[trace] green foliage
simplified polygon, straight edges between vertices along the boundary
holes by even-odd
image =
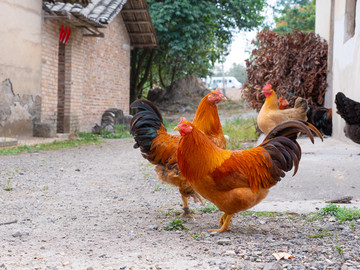
[[[318,233],[313,235],[308,235],[309,238],[322,238],[330,236],[334,236],[337,237],[337,234],[332,233],[327,231],[326,229],[322,229],[321,232]]]
[[[103,138],[110,139],[114,139],[127,138],[131,137],[129,130],[124,124],[117,124],[119,125],[115,125],[115,127],[114,132],[108,131],[102,131],[100,132],[100,136]]]
[[[180,219],[178,220],[174,220],[169,223],[165,228],[164,226],[164,230],[171,231],[188,231],[189,229],[184,226],[183,223],[184,221]]]
[[[319,213],[323,215],[332,216],[336,217],[339,222],[341,223],[347,220],[351,220],[358,219],[360,218],[360,209],[356,207],[352,208],[341,207],[337,205],[330,203],[330,204],[326,206],[319,211]]]
[[[10,185],[11,180],[9,179],[7,179],[6,182],[6,184],[4,188],[2,188],[6,191],[11,191],[13,189]]]
[[[250,216],[254,214],[256,212],[252,211],[244,211],[239,213],[243,216]]]
[[[230,150],[236,150],[244,148],[244,142],[255,141],[257,138],[256,128],[256,124],[255,120],[251,118],[245,119],[237,117],[237,118],[231,120],[227,120],[223,126],[223,133],[229,136],[229,140],[227,140],[227,148]]]
[[[206,199],[205,201],[205,206],[201,207],[199,210],[204,213],[209,213],[218,212],[219,210],[217,206],[211,203],[209,203]]]
[[[337,251],[340,256],[343,256],[343,252],[344,253],[342,248],[337,244],[334,245]]]
[[[204,239],[205,238],[204,234],[201,234],[194,233],[190,234],[190,235],[194,240],[199,241]]]
[[[279,16],[274,18],[276,25],[276,27],[272,30],[280,34],[290,33],[295,30],[306,32],[315,32],[315,0],[305,0],[289,1],[285,2],[281,0],[283,8],[282,10],[278,10]]]
[[[320,210],[320,214],[330,216],[336,216],[336,215],[339,210],[339,206],[332,203],[329,204]]]
[[[255,212],[255,215],[258,217],[273,217],[278,215],[278,213],[277,212],[269,211],[257,211],[259,212]]]
[[[311,213],[307,214],[304,218],[309,222],[313,222],[317,220],[320,220],[324,217],[319,213]]]
[[[27,152],[31,153],[40,151],[53,150],[61,149],[66,148],[72,148],[77,147],[81,145],[98,144],[101,144],[102,142],[98,140],[98,136],[89,134],[79,133],[79,138],[71,140],[59,141],[56,140],[50,143],[39,144],[31,145],[23,145],[15,147],[7,148],[0,149],[0,155],[11,155],[18,154],[23,152]]]
[[[157,35],[158,47],[154,55],[145,49],[136,49],[132,55],[132,63],[131,70],[139,72],[131,75],[131,88],[137,88],[133,91],[132,99],[141,98],[143,90],[159,86],[163,87],[171,85],[174,80],[189,75],[196,75],[201,78],[209,75],[215,62],[228,54],[228,48],[231,43],[234,30],[250,30],[261,25],[264,18],[261,12],[265,6],[265,0],[253,0],[243,1],[231,0],[227,1],[211,0],[185,0],[181,1],[165,0],[147,0],[149,11]]]

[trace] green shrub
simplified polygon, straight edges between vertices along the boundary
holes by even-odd
[[[352,208],[340,207],[339,205],[335,205],[331,203],[330,204],[326,206],[319,211],[322,215],[332,216],[336,217],[339,222],[341,223],[347,220],[351,220],[358,219],[360,218],[360,210],[356,207]]]

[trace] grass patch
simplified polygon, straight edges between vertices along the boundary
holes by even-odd
[[[189,229],[184,226],[183,223],[184,221],[180,219],[179,220],[175,220],[171,221],[168,225],[164,227],[164,230],[169,231],[188,231]]]
[[[50,150],[54,150],[66,148],[72,148],[77,147],[83,145],[99,144],[102,143],[98,138],[96,135],[92,136],[91,135],[81,136],[81,133],[79,133],[79,138],[70,140],[62,141],[58,141],[56,140],[50,143],[39,144],[31,145],[24,145],[8,148],[6,148],[0,149],[0,155],[11,155],[18,154],[24,152],[34,153],[34,152]]]
[[[253,215],[259,217],[272,217],[280,215],[276,212],[270,211],[256,211],[258,212],[252,211],[244,211],[240,213],[243,216],[251,216]]]
[[[258,136],[256,132],[256,121],[252,118],[245,119],[241,118],[237,118],[226,121],[222,128],[223,129],[223,133],[229,136],[229,140],[227,140],[227,148],[230,150],[240,149],[244,148],[244,142],[256,141]]]
[[[205,202],[205,206],[202,207],[198,210],[204,213],[211,213],[219,211],[218,207],[215,205],[211,203],[208,203],[206,200]]]
[[[356,207],[352,208],[341,207],[337,205],[330,203],[319,211],[320,214],[324,216],[331,216],[336,217],[337,220],[341,223],[342,223],[347,220],[351,220],[358,219],[360,218],[360,209]]]
[[[199,241],[204,239],[205,238],[204,234],[200,234],[194,233],[189,235],[194,239],[194,240]]]
[[[312,222],[313,222],[317,220],[320,220],[324,217],[319,213],[310,213],[306,215],[303,217],[307,220],[305,221]]]
[[[13,189],[10,184],[11,180],[9,178],[7,181],[6,179],[6,184],[4,188],[2,188],[6,191],[10,191],[13,190]]]
[[[98,136],[107,139],[115,139],[128,138],[132,137],[129,130],[125,124],[116,124],[114,128],[114,132],[110,131],[106,131],[101,128],[100,129],[100,134],[98,135],[91,132],[80,132],[79,135],[81,134],[83,136]]]
[[[332,233],[327,231],[326,229],[321,229],[323,230],[319,233],[312,235],[308,235],[309,238],[323,238],[329,236],[333,236],[337,237],[337,234]]]
[[[337,251],[340,256],[343,256],[344,251],[343,250],[338,244],[336,244],[334,245]]]
[[[277,212],[269,211],[257,211],[259,212],[255,212],[255,216],[260,217],[273,217],[278,215],[278,213]]]

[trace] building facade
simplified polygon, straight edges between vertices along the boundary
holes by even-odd
[[[329,73],[328,74],[328,89],[325,100],[325,106],[333,108],[333,137],[350,142],[353,142],[345,137],[343,129],[345,125],[345,121],[336,113],[335,97],[338,92],[342,92],[348,97],[356,101],[360,102],[360,67],[360,2],[356,0],[316,0],[316,32],[328,41],[329,45],[328,62]]]
[[[5,42],[0,43],[0,136],[10,136],[14,137],[31,136],[37,128],[45,126],[54,133],[68,133],[76,131],[90,131],[95,124],[100,122],[102,114],[106,109],[113,108],[121,109],[125,114],[129,112],[130,68],[130,51],[133,46],[141,47],[131,36],[141,37],[141,33],[153,33],[152,42],[146,41],[147,46],[156,46],[156,39],[145,1],[123,0],[94,0],[86,6],[75,4],[55,2],[50,3],[40,0],[24,0],[20,1],[4,0],[0,2],[0,23],[2,23],[1,35]],[[132,33],[128,25],[135,25],[140,20],[143,24],[145,14],[147,19],[147,29],[138,27],[137,33]],[[135,5],[142,5],[139,15],[133,15],[128,11],[137,9]],[[121,11],[125,12],[127,16],[122,16]],[[131,20],[123,21],[130,16]],[[61,33],[65,33],[63,39]]]

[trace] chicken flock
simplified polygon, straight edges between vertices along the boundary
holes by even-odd
[[[174,135],[167,132],[160,112],[156,106],[147,100],[137,100],[131,104],[131,108],[137,108],[137,113],[132,117],[130,134],[134,137],[135,143],[134,148],[140,148],[142,156],[155,166],[155,171],[159,179],[164,182],[178,187],[183,203],[184,217],[192,218],[188,200],[191,196],[196,201],[203,203],[203,197],[217,206],[223,213],[219,222],[220,228],[211,230],[221,233],[231,230],[229,226],[232,216],[237,213],[248,209],[260,203],[268,194],[270,189],[274,186],[284,177],[286,172],[293,170],[293,176],[298,170],[301,158],[301,148],[297,140],[299,134],[305,134],[314,144],[314,134],[323,140],[322,134],[331,135],[332,130],[331,121],[331,109],[323,108],[315,108],[308,105],[306,100],[300,97],[296,99],[294,108],[290,108],[288,101],[282,98],[278,98],[272,85],[268,84],[262,89],[266,99],[257,117],[257,125],[266,137],[257,147],[232,151],[226,149],[226,142],[221,125],[218,113],[217,104],[227,99],[219,89],[212,91],[201,100],[192,123],[183,117],[175,128],[180,134]],[[345,133],[350,138],[355,137],[360,139],[360,104],[349,99],[342,93],[338,93],[336,99],[337,111],[346,122]]]

